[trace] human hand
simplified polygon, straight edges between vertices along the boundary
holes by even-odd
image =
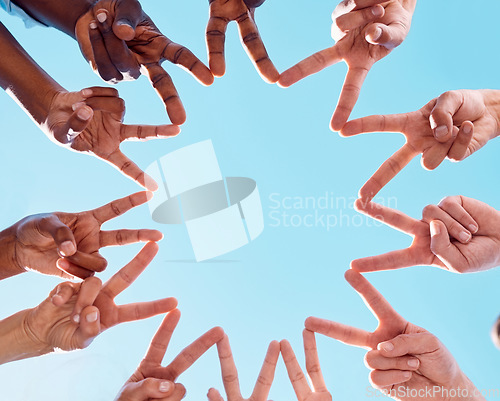
[[[416,156],[422,153],[422,164],[424,168],[432,170],[438,167],[445,158],[455,161],[461,161],[484,146],[488,141],[498,135],[500,128],[499,115],[496,110],[498,101],[498,91],[486,90],[461,90],[448,92],[431,101],[418,111],[402,114],[369,116],[348,122],[341,130],[341,135],[346,137],[369,132],[400,132],[406,137],[406,144],[402,147],[387,160],[364,185],[359,192],[361,198],[370,200]]]
[[[362,298],[380,323],[374,333],[323,319],[309,317],[304,324],[308,330],[320,333],[349,345],[365,348],[369,350],[365,357],[366,364],[370,370],[370,382],[374,387],[386,392],[394,399],[411,401],[415,399],[411,392],[418,394],[418,399],[447,400],[446,392],[465,388],[472,393],[476,389],[462,371],[453,357],[437,338],[427,331],[407,321],[397,313],[375,288],[360,273],[350,270],[345,275],[346,279]],[[442,391],[429,398],[425,392],[439,387]]]
[[[159,399],[173,401],[182,399],[185,394],[185,388],[179,383],[174,383],[181,374],[194,364],[206,351],[223,338],[224,334],[223,330],[219,327],[212,328],[179,353],[170,364],[164,367],[161,364],[173,333],[180,319],[180,311],[176,309],[168,313],[154,337],[144,359],[143,359],[135,372],[125,384],[118,395],[115,401],[145,401]]]
[[[246,51],[262,78],[269,83],[276,83],[280,77],[279,73],[270,59],[262,40],[255,22],[254,7],[253,9],[249,3],[242,0],[209,0],[210,8],[210,17],[206,31],[206,37],[210,70],[216,77],[220,77],[224,75],[226,70],[225,57],[225,44],[226,32],[229,22],[234,21],[237,23],[241,41]],[[257,3],[259,6],[263,1]]]
[[[41,125],[42,129],[53,142],[74,151],[88,153],[100,158],[119,169],[122,173],[149,190],[156,190],[158,186],[151,177],[147,176],[140,168],[121,152],[120,145],[123,141],[132,140],[146,140],[154,138],[164,138],[174,136],[180,132],[180,127],[173,125],[152,126],[144,125],[128,125],[122,124],[125,111],[124,101],[118,97],[118,92],[113,88],[91,87],[78,92],[58,92],[52,100],[46,121]]]
[[[282,73],[278,83],[281,87],[288,87],[308,76],[316,73],[343,60],[349,67],[336,109],[331,120],[331,129],[338,132],[347,121],[357,101],[363,83],[369,71],[375,63],[386,56],[405,39],[409,31],[412,17],[417,0],[344,0],[334,10],[332,17],[334,22],[332,29],[332,38],[338,42],[333,46],[314,54]]]
[[[94,4],[88,12],[78,20],[75,30],[77,39],[84,56],[90,63],[93,69],[106,81],[116,82],[126,79],[136,79],[140,74],[140,68],[144,67],[152,85],[165,104],[167,112],[172,123],[180,125],[186,121],[186,114],[178,93],[169,74],[161,67],[162,63],[167,60],[183,68],[204,85],[211,85],[214,80],[212,73],[189,49],[172,41],[161,33],[149,16],[144,13],[140,4],[137,0],[100,0]]]
[[[76,213],[67,213],[59,212],[29,216],[15,224],[9,229],[14,239],[13,243],[14,248],[10,251],[15,257],[15,262],[18,268],[24,270],[34,270],[44,274],[53,275],[71,279],[75,277],[86,278],[105,269],[107,265],[106,260],[98,252],[103,247],[123,245],[139,242],[160,241],[163,236],[160,231],[147,229],[133,230],[121,230],[102,231],[101,226],[106,222],[146,202],[151,198],[151,194],[146,192],[140,192],[117,200],[93,210]]]
[[[281,353],[290,379],[297,397],[298,401],[331,401],[332,397],[327,388],[321,371],[314,332],[304,329],[303,334],[304,347],[306,362],[306,369],[311,382],[312,388],[309,385],[290,344],[286,339],[280,342]]]
[[[367,203],[361,200],[356,201],[355,206],[357,210],[413,237],[413,242],[408,248],[376,256],[358,259],[351,262],[351,267],[355,270],[363,272],[397,269],[411,266],[426,265],[435,266],[456,273],[469,273],[487,270],[500,265],[500,234],[498,230],[500,222],[500,213],[496,210],[482,202],[462,196],[455,196],[443,199],[438,206],[431,205],[424,208],[422,221],[416,220],[400,212],[371,202]]]
[[[173,310],[177,305],[176,298],[167,298],[154,301],[116,306],[114,299],[134,282],[150,263],[158,252],[158,244],[148,242],[132,261],[120,270],[101,287],[101,281],[95,277],[91,277],[79,284],[70,282],[60,284],[54,289],[46,300],[26,314],[22,327],[26,330],[26,336],[30,337],[40,348],[52,351],[59,349],[66,351],[81,349],[87,347],[97,335],[118,324],[144,319]]]
[[[239,382],[237,369],[233,357],[228,337],[225,335],[217,344],[223,382],[228,401],[266,401],[273,381],[276,367],[280,352],[280,344],[276,341],[271,342],[268,348],[266,356],[254,389],[251,396],[247,399],[242,398]],[[224,400],[218,390],[211,388],[207,395],[209,401],[222,401]]]

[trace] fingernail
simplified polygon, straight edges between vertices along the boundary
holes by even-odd
[[[418,359],[412,359],[408,360],[408,366],[412,368],[418,368],[419,364],[420,363]]]
[[[85,120],[91,119],[92,113],[88,107],[84,107],[79,110],[78,109],[77,115],[80,119]]]
[[[404,374],[403,375],[405,379],[409,379],[412,375],[412,373],[407,371],[402,373]]]
[[[431,222],[430,225],[430,233],[432,237],[436,236],[440,234],[440,229],[437,223],[433,222]]]
[[[86,317],[87,322],[90,323],[96,322],[98,318],[98,314],[97,312],[93,312],[89,314]]]
[[[393,344],[389,342],[387,342],[379,344],[378,348],[387,352],[390,352],[394,350],[394,346]]]
[[[130,22],[126,20],[122,20],[124,19],[118,21],[117,20],[116,25],[125,26],[127,26],[131,28],[132,28],[132,26]]]
[[[83,96],[88,97],[92,95],[93,93],[93,91],[91,89],[87,88],[85,90],[84,88],[81,92]]]
[[[58,301],[58,299],[60,303],[62,301],[62,297],[56,293],[52,298],[52,302],[55,306],[56,305],[56,301]]]
[[[465,231],[462,231],[459,235],[459,240],[462,242],[469,242],[471,238],[471,234]]]
[[[472,224],[468,226],[469,230],[473,233],[477,232],[478,228],[475,224]]]
[[[374,16],[377,17],[381,17],[383,14],[383,9],[382,7],[374,6],[376,7],[372,7],[371,11]]]
[[[68,256],[73,255],[76,251],[75,245],[70,241],[64,241],[60,246],[60,253],[64,256]]]
[[[463,128],[463,132],[466,134],[470,134],[472,130],[472,128],[470,124],[465,124],[465,126]]]
[[[81,315],[77,314],[73,316],[73,320],[75,323],[79,323],[80,321],[80,316]]]
[[[372,36],[372,40],[375,41],[377,40],[381,37],[382,33],[382,29],[380,27],[376,27],[376,28]]]
[[[78,102],[72,105],[72,110],[74,111],[81,107],[85,106],[85,103],[83,102]]]
[[[90,29],[94,30],[97,29],[97,25],[95,21],[91,21],[89,25]]]
[[[448,133],[448,128],[445,126],[440,126],[435,129],[435,134],[436,138],[441,138],[445,137]]]
[[[171,382],[165,381],[167,382],[161,382],[159,388],[160,391],[165,393],[170,391],[172,386]]]
[[[99,12],[96,17],[97,17],[97,20],[101,23],[105,22],[107,18],[107,16],[105,12]]]

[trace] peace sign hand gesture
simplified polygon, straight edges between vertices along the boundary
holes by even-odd
[[[210,69],[216,77],[220,77],[224,75],[226,70],[225,57],[225,44],[226,32],[229,22],[234,21],[238,24],[240,38],[244,47],[259,73],[264,80],[269,83],[276,83],[279,78],[279,73],[270,59],[262,40],[255,22],[255,8],[248,5],[253,2],[240,0],[209,0],[210,8],[210,17],[206,31],[206,37]],[[256,2],[259,5],[264,2]]]
[[[413,241],[410,247],[380,255],[355,260],[351,262],[351,266],[355,271],[366,272],[396,269],[413,266],[427,265],[434,266],[457,273],[469,273],[487,270],[500,265],[500,236],[498,232],[498,224],[500,224],[500,213],[496,210],[482,202],[462,196],[444,198],[438,206],[430,205],[423,209],[423,220],[416,220],[398,211],[379,205],[358,200],[355,205],[359,211],[413,237]]]
[[[270,343],[264,362],[252,394],[248,399],[244,399],[241,393],[238,377],[238,372],[233,357],[228,337],[226,334],[217,344],[218,352],[221,366],[221,370],[224,386],[227,396],[227,401],[266,401],[274,379],[274,375],[280,351],[280,346],[278,342],[274,341]],[[211,388],[208,393],[208,397],[209,401],[224,401],[218,390]]]
[[[333,21],[332,38],[337,41],[335,45],[314,54],[282,73],[278,83],[283,87],[288,87],[308,76],[316,73],[343,60],[348,66],[348,70],[339,100],[331,121],[331,129],[338,132],[347,121],[357,101],[363,83],[369,71],[375,63],[386,56],[405,39],[409,31],[416,0],[348,0],[340,3],[332,14]]]
[[[346,280],[356,290],[380,322],[375,332],[370,332],[331,321],[312,317],[307,319],[305,325],[308,330],[320,333],[350,345],[364,348],[369,350],[365,358],[366,363],[370,370],[370,380],[373,386],[383,391],[392,398],[403,401],[408,401],[416,399],[410,394],[417,392],[419,399],[442,401],[447,400],[445,391],[434,393],[432,397],[427,397],[427,390],[432,390],[438,387],[448,391],[462,389],[466,389],[471,392],[476,389],[460,369],[457,363],[449,352],[437,338],[425,330],[408,322],[398,314],[374,287],[360,273],[350,270],[345,273]]]

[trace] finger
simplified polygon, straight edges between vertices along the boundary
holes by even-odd
[[[151,262],[157,254],[159,248],[157,244],[149,241],[131,261],[108,280],[104,285],[102,292],[108,295],[112,300],[119,294],[127,288],[135,281]]]
[[[453,129],[453,116],[456,114],[463,104],[464,99],[461,91],[449,91],[444,93],[437,98],[436,103],[429,117],[431,127],[433,130],[435,139],[439,142],[445,143],[452,139]]]
[[[64,129],[55,130],[55,135],[57,140],[62,143],[72,143],[79,133],[86,129],[92,119],[94,115],[94,110],[90,107],[81,102],[73,105],[73,112],[65,124]]]
[[[349,67],[336,109],[332,117],[331,124],[332,131],[340,131],[347,121],[358,99],[364,81],[372,65],[369,63],[363,66],[349,66]]]
[[[83,280],[94,275],[95,273],[94,271],[81,267],[75,264],[64,258],[61,258],[56,261],[56,266],[61,272],[63,278],[67,277],[71,279],[79,278]]]
[[[384,7],[379,4],[370,7],[362,8],[358,10],[354,10],[340,16],[336,18],[335,22],[338,27],[342,32],[346,32],[353,29],[360,28],[364,27],[371,22],[383,17],[385,13]]]
[[[152,365],[160,365],[163,359],[173,333],[180,319],[180,312],[177,308],[169,312],[163,320],[158,330],[152,340],[145,356],[143,359]]]
[[[349,326],[344,325],[339,323],[313,317],[308,317],[305,322],[305,328],[311,331],[319,333],[342,342],[349,345],[365,348],[369,347],[370,341],[370,333],[366,331]]]
[[[151,191],[156,191],[158,187],[157,183],[148,175],[142,170],[130,159],[125,155],[118,149],[106,157],[102,158],[114,166],[119,170],[126,176],[136,182],[143,187]]]
[[[102,224],[107,221],[115,218],[138,206],[143,204],[149,201],[152,197],[152,193],[146,191],[142,191],[125,197],[120,199],[115,200],[105,205],[91,211],[90,212],[100,224]]]
[[[458,134],[451,147],[448,153],[448,158],[453,161],[460,161],[464,159],[468,156],[468,149],[474,135],[474,124],[469,121],[465,121],[461,126],[459,130]]]
[[[437,168],[443,161],[446,157],[453,143],[453,139],[445,143],[437,143],[430,148],[425,150],[422,154],[422,158],[421,163],[422,167],[428,170],[433,170]],[[458,128],[457,131],[458,134]]]
[[[278,81],[278,85],[285,88],[290,86],[303,79],[341,61],[342,59],[341,55],[336,46],[334,46],[321,51],[320,51],[305,59],[289,69],[282,73]]]
[[[175,386],[173,382],[151,377],[149,377],[136,383],[132,382],[126,384],[125,388],[121,391],[120,397],[129,401],[141,401],[148,400],[152,398],[157,399],[163,399],[169,396],[174,392]]]
[[[163,125],[159,126],[141,125],[121,125],[120,136],[121,140],[143,140],[159,138],[164,138],[176,136],[180,133],[180,128],[176,125]]]
[[[278,360],[280,352],[280,345],[277,341],[273,341],[269,345],[265,359],[251,397],[249,398],[256,400],[267,400],[274,378],[276,367]]]
[[[375,370],[370,373],[370,382],[375,388],[379,388],[391,386],[398,384],[404,383],[410,380],[412,376],[412,371],[405,371],[393,370],[383,371]]]
[[[52,237],[58,249],[58,253],[62,256],[70,256],[76,253],[77,248],[75,239],[72,230],[55,215],[53,214],[43,218],[39,221],[38,228],[42,236],[48,236]]]
[[[229,21],[228,18],[212,15],[212,12],[206,28],[206,40],[208,52],[209,66],[214,76],[221,77],[224,75],[226,67],[225,62],[225,44],[226,32]]]
[[[94,97],[87,98],[84,103],[95,111],[103,111],[108,112],[120,122],[125,112],[125,104],[124,100],[118,97],[114,96],[92,96]]]
[[[389,357],[383,356],[379,350],[373,350],[368,352],[365,356],[365,362],[366,366],[370,369],[377,370],[391,370],[412,371],[416,371],[420,366],[420,359],[410,356]]]
[[[410,162],[419,153],[407,144],[405,144],[382,164],[379,168],[367,182],[363,186],[358,193],[361,199],[370,200],[379,193],[381,189],[391,181],[403,168],[407,166]]]
[[[107,260],[103,257],[97,252],[90,254],[78,251],[73,255],[69,256],[62,259],[63,261],[67,261],[74,265],[81,267],[92,272],[100,272],[104,271],[107,266]],[[63,263],[61,262],[61,266],[67,266]]]
[[[468,212],[463,205],[463,196],[453,196],[451,197],[447,197],[440,201],[438,206],[452,217],[459,222],[471,232],[476,233],[479,227],[478,223],[476,221]]]
[[[80,92],[82,96],[83,100],[87,100],[93,97],[115,97],[115,98],[119,97],[119,93],[118,92],[115,88],[107,87],[93,86],[95,87],[91,87],[83,89]]]
[[[101,78],[107,82],[117,82],[122,80],[123,76],[113,64],[108,53],[102,36],[98,28],[97,22],[94,20],[89,24],[90,30],[89,35],[92,46],[93,54],[93,58],[95,61],[97,71]]]
[[[442,221],[445,225],[449,234],[454,238],[463,243],[466,244],[472,239],[472,233],[467,229],[458,221],[448,213],[446,211],[435,205],[427,205],[424,209],[422,214],[423,220],[429,224],[434,220],[438,220]],[[468,215],[464,210],[462,211]]]
[[[228,337],[225,335],[217,344],[218,353],[220,361],[222,377],[224,386],[228,400],[235,399],[242,399],[239,382],[237,369],[233,357]]]
[[[417,235],[427,233],[427,226],[421,222],[407,215],[400,211],[372,202],[368,202],[362,199],[357,199],[354,204],[354,209],[397,230],[410,235]]]
[[[279,73],[269,57],[267,51],[261,38],[257,27],[249,12],[240,17],[237,21],[241,40],[247,53],[257,69],[262,78],[269,83],[276,83],[280,77]]]
[[[125,0],[121,1],[118,1],[115,7],[115,15],[113,25],[113,31],[117,37],[125,41],[129,41],[135,38],[135,30],[138,24],[143,17],[142,7],[138,1],[134,0]]]
[[[362,273],[370,272],[391,270],[404,268],[418,265],[420,264],[413,253],[408,249],[399,250],[390,252],[380,255],[362,258],[351,261],[351,268],[356,271]]]
[[[288,374],[289,378],[291,382],[295,392],[298,400],[303,400],[307,398],[312,392],[309,386],[306,378],[298,362],[294,352],[290,344],[287,340],[282,340],[280,343],[281,351],[283,358]]]
[[[171,41],[166,47],[162,55],[165,59],[184,68],[184,69],[190,73],[201,83],[206,86],[211,85],[214,81],[213,73],[186,47]]]
[[[95,277],[91,277],[84,280],[81,284],[78,292],[78,296],[70,319],[76,323],[80,323],[80,315],[82,311],[85,307],[93,305],[102,287],[102,283],[100,279]]]
[[[469,266],[469,262],[462,252],[453,244],[450,241],[449,234],[444,223],[438,220],[435,220],[430,223],[431,243],[430,247],[433,254],[437,256],[444,264],[450,270],[458,272],[465,272]]]
[[[159,241],[163,238],[163,234],[159,231],[155,230],[144,229],[138,230],[130,230],[120,229],[122,230],[105,231],[101,231],[99,235],[99,243],[100,247],[117,246],[127,245],[129,244],[141,242],[155,242]]]
[[[66,282],[67,283],[62,283],[57,286],[54,293],[51,297],[52,304],[59,307],[67,303],[71,298],[77,291],[77,287],[74,283]]]
[[[340,130],[340,135],[344,137],[348,137],[364,133],[379,132],[403,132],[405,125],[409,118],[409,114],[394,114],[390,115],[373,115],[353,120],[346,123]]]
[[[386,341],[378,344],[377,349],[381,355],[387,358],[395,358],[407,355],[419,355],[432,353],[437,351],[441,346],[440,342],[433,334],[426,332],[420,332],[422,333],[403,334],[396,337],[389,341]]]
[[[321,369],[316,343],[315,335],[312,331],[305,329],[303,332],[303,338],[305,354],[306,364],[306,368],[308,375],[311,380],[312,385],[314,392],[324,392],[328,391],[326,385]]]
[[[355,6],[353,9],[353,10],[357,10],[369,7],[386,2],[386,0],[354,0]]]
[[[151,64],[145,66],[148,73],[148,76],[152,85],[164,103],[169,117],[173,124],[182,125],[186,120],[186,113],[172,80],[166,71],[158,64]]]
[[[111,23],[108,11],[102,8],[96,7],[98,8],[95,14],[99,30],[103,39],[110,61],[116,68],[116,69],[122,73],[127,73],[130,78],[137,79],[141,74],[139,65],[129,49],[125,42],[116,36],[111,25]]]
[[[389,319],[393,325],[396,321],[404,321],[404,319],[396,312],[385,298],[370,284],[366,278],[359,273],[349,269],[345,274],[345,279],[362,298],[367,306],[377,318],[380,322],[389,321]]]
[[[100,314],[98,308],[94,306],[87,306],[82,310],[78,328],[75,334],[77,339],[78,346],[82,349],[88,347],[95,337],[100,334],[101,330],[100,321]]]
[[[175,383],[175,386],[174,391],[172,395],[165,398],[161,399],[161,401],[180,401],[184,398],[186,393],[186,389],[183,385],[179,383]]]
[[[147,302],[127,304],[128,305],[122,305],[118,307],[118,320],[117,324],[122,323],[146,319],[161,314],[168,312],[176,308],[178,304],[177,300],[174,298],[165,298],[159,300]]]
[[[221,341],[224,336],[224,331],[219,327],[215,327],[205,333],[188,346],[182,350],[174,360],[168,365],[167,370],[172,380],[178,377],[189,368],[206,352],[214,345],[218,342]]]
[[[372,23],[367,29],[365,33],[365,38],[367,42],[376,45],[380,45],[390,50],[391,50],[398,46],[403,42],[407,35],[410,27],[398,21],[398,22],[387,25],[380,23]]]
[[[219,391],[214,388],[210,388],[208,392],[207,397],[209,401],[224,401],[224,400]]]

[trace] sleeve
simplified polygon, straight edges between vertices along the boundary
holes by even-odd
[[[0,0],[0,7],[4,9],[8,13],[12,15],[16,16],[20,18],[24,21],[26,28],[31,28],[37,26],[47,27],[46,25],[35,19],[27,14],[23,9],[16,5],[10,0]]]

